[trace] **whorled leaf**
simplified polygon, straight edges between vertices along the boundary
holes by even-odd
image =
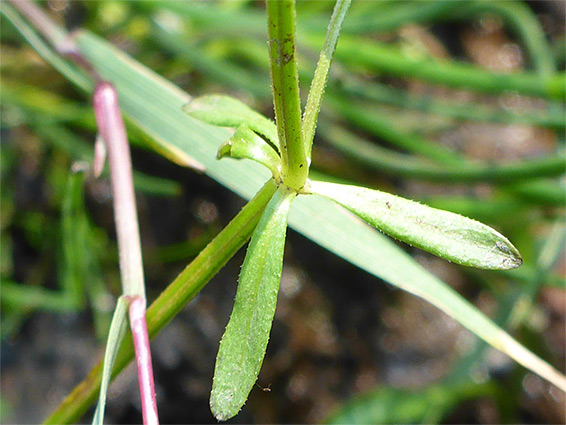
[[[280,158],[276,151],[263,139],[253,131],[245,124],[237,128],[236,132],[230,139],[220,146],[217,156],[221,158],[228,156],[234,158],[244,158],[253,160],[261,164],[270,169],[274,177],[278,179],[280,175]]]
[[[503,270],[519,267],[522,263],[521,255],[515,247],[502,235],[493,229],[479,222],[454,213],[429,207],[417,202],[383,192],[362,187],[315,181],[311,181],[306,191],[326,197],[340,204],[376,228],[399,240],[415,246],[443,258],[458,264],[484,269]]]
[[[245,124],[252,130],[266,137],[274,146],[279,147],[278,142],[277,129],[274,122],[255,111],[239,100],[229,96],[221,95],[207,95],[200,97],[194,98],[187,104],[183,106],[183,111],[193,117],[213,125],[225,127],[238,127]]]
[[[243,265],[234,306],[227,328],[222,338],[217,358],[210,401],[211,410],[218,420],[226,420],[237,414],[245,402],[258,376],[265,353],[275,311],[281,275],[288,213],[292,201],[296,194],[284,187],[280,187],[267,206],[252,236]]]

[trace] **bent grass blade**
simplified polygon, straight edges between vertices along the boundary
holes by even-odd
[[[230,320],[221,341],[216,364],[210,403],[211,409],[217,420],[226,420],[236,415],[244,404],[258,376],[265,354],[276,306],[281,276],[283,256],[289,208],[296,194],[284,187],[280,187],[267,206],[252,236],[240,276],[236,298]]]
[[[126,317],[129,302],[126,296],[120,296],[117,302],[112,320],[108,336],[104,359],[98,404],[92,421],[92,425],[103,425],[104,415],[108,388],[112,377],[112,371],[118,350],[126,332]]]

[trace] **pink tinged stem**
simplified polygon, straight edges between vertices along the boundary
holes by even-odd
[[[136,359],[139,386],[143,418],[144,425],[159,425],[152,369],[152,365],[148,333],[145,315],[146,311],[145,299],[141,297],[137,296],[131,299],[129,310],[130,325],[132,333]]]
[[[97,83],[94,94],[94,106],[96,119],[100,135],[105,144],[110,168],[114,207],[120,262],[121,277],[124,295],[129,296],[131,300],[129,310],[130,323],[134,344],[144,425],[155,425],[159,423],[158,418],[149,341],[145,314],[146,304],[141,249],[133,183],[132,170],[129,147],[125,128],[119,108],[117,92],[113,85],[108,82],[103,81]]]
[[[103,144],[97,139],[95,152],[94,173],[99,176],[103,168],[105,156],[104,143],[109,160],[120,263],[121,278],[124,294],[130,298],[129,317],[135,349],[144,425],[159,425],[158,419],[147,325],[145,316],[146,308],[145,291],[139,230],[134,192],[130,152],[125,128],[119,107],[117,92],[112,84],[102,80],[89,61],[84,58],[77,47],[72,36],[52,22],[46,14],[30,0],[10,0],[11,4],[21,12],[51,43],[60,54],[68,56],[88,72],[96,83],[93,99],[96,121]]]
[[[94,99],[94,106],[96,119],[100,134],[105,143],[110,167],[115,217],[120,261],[121,276],[124,295],[133,295],[140,296],[145,299],[143,271],[137,214],[133,185],[132,168],[130,157],[130,152],[123,120],[120,112],[116,90],[112,84],[107,82],[99,82],[95,88]]]

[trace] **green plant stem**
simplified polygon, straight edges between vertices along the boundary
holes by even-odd
[[[510,111],[470,102],[465,103],[452,101],[440,100],[432,96],[418,96],[396,88],[377,83],[360,83],[351,78],[347,78],[344,86],[336,89],[328,88],[328,96],[336,96],[340,98],[353,95],[359,98],[390,105],[418,110],[428,114],[433,114],[453,118],[458,120],[516,124],[523,123],[562,129],[566,127],[566,113],[561,105],[555,104],[553,110],[529,111]]]
[[[539,179],[530,182],[505,186],[507,190],[514,195],[528,202],[541,203],[558,207],[563,207],[566,203],[566,189],[563,180],[559,182]]]
[[[147,325],[150,338],[154,336],[171,321],[174,316],[193,298],[197,295],[200,291],[228,260],[232,257],[251,235],[260,218],[265,207],[275,192],[276,186],[273,180],[269,180],[259,192],[183,271],[152,304],[147,311]],[[90,372],[86,378],[72,391],[55,412],[46,419],[45,424],[67,424],[78,420],[92,404],[96,401],[101,380],[102,362],[99,362]],[[133,345],[129,334],[118,353],[113,371],[113,378],[130,363],[134,356]]]
[[[379,42],[360,42],[358,38],[342,37],[341,46],[336,53],[336,57],[346,64],[362,66],[370,70],[378,71],[401,77],[412,77],[453,87],[463,87],[493,93],[500,93],[508,91],[516,91],[523,94],[538,96],[551,99],[563,99],[566,95],[566,74],[562,72],[543,78],[539,75],[531,72],[525,72],[509,74],[500,74],[480,69],[470,64],[454,61],[441,61],[409,57],[398,48]],[[318,36],[306,39],[310,48],[315,48]]]
[[[303,141],[305,145],[307,153],[307,159],[311,157],[312,146],[318,115],[321,105],[323,95],[332,61],[343,21],[351,3],[351,0],[337,0],[331,19],[326,37],[315,72],[311,85],[304,114],[302,125],[303,133]]]
[[[332,114],[329,119],[334,120],[338,117],[343,117],[353,124],[385,140],[389,143],[413,153],[415,153],[434,160],[435,162],[451,164],[459,159],[459,156],[455,153],[434,142],[398,129],[380,112],[368,105],[362,105],[335,98],[329,98],[328,101],[332,111],[337,111],[339,114]]]
[[[541,158],[528,159],[505,164],[489,164],[467,161],[462,163],[441,165],[432,163],[413,156],[396,152],[362,139],[354,134],[335,125],[330,125],[320,128],[327,141],[346,155],[360,163],[386,173],[407,177],[433,181],[446,181],[471,183],[482,181],[493,183],[500,182],[511,182],[530,179],[534,177],[557,176],[566,173],[566,164],[563,154],[559,153]]]
[[[296,190],[301,189],[304,185],[308,175],[309,164],[302,138],[301,122],[301,111],[295,37],[296,27],[295,20],[296,16],[294,0],[267,0],[269,42],[274,106],[279,138],[280,150],[282,161],[282,173],[284,184]]]
[[[347,97],[355,96],[359,98],[448,117],[460,120],[482,121],[500,123],[524,123],[548,127],[565,128],[566,122],[563,108],[557,103],[554,109],[543,111],[510,111],[473,103],[460,103],[441,101],[431,96],[418,96],[410,94],[405,91],[377,83],[363,83],[341,74],[340,79],[344,86],[328,86],[326,96],[342,100]],[[253,77],[242,67],[230,61],[213,57],[201,46],[188,44],[181,36],[171,34],[156,26],[151,35],[153,41],[163,48],[201,72],[214,78],[236,89],[244,89],[263,99],[269,93],[267,80],[257,72]],[[238,40],[237,46],[230,45],[233,52],[246,58],[260,68],[269,67],[269,62],[261,60],[261,52],[255,53],[263,48],[257,41],[243,38]],[[311,78],[310,71],[300,67],[299,74],[301,81]]]

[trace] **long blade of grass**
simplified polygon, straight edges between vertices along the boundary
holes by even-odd
[[[265,354],[276,306],[281,275],[288,214],[290,206],[296,194],[281,186],[267,206],[250,242],[240,276],[236,298],[230,320],[221,341],[216,364],[210,403],[212,412],[218,420],[226,420],[236,415],[247,399],[248,395],[257,379]]]
[[[310,158],[317,120],[321,105],[322,98],[327,81],[332,60],[338,40],[338,39],[343,22],[352,0],[337,0],[331,19],[326,37],[315,72],[311,85],[303,118],[303,140],[306,145],[307,157]]]
[[[128,311],[128,306],[129,302],[126,296],[121,296],[117,301],[108,336],[104,359],[98,403],[92,422],[93,425],[102,425],[103,423],[108,388],[110,384],[112,372],[118,350],[123,339],[127,328],[127,324],[126,315]]]

